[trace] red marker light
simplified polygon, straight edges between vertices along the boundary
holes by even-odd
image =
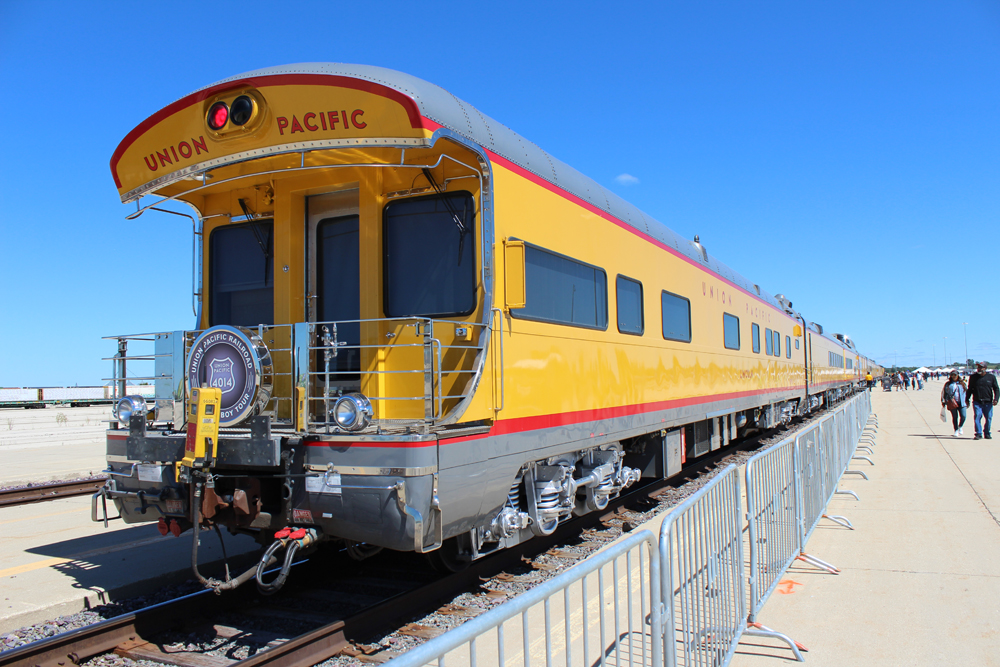
[[[213,104],[208,113],[207,122],[210,128],[217,131],[226,125],[229,117],[229,107],[223,102],[218,102]]]

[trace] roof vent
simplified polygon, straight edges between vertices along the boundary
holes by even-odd
[[[701,255],[704,262],[708,263],[708,256],[707,252],[704,247],[700,243],[700,239],[699,235],[695,235],[694,240],[692,244]]]

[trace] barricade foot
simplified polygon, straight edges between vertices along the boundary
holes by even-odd
[[[791,648],[798,662],[804,662],[804,659],[800,651],[808,652],[807,648],[784,634],[775,631],[757,622],[748,621],[747,627],[744,631],[744,635],[775,638],[785,642]]]
[[[874,467],[874,463],[869,457],[861,455],[857,455],[852,457],[852,461],[854,459],[861,459],[867,461]]]
[[[852,530],[854,530],[854,528],[850,521],[847,518],[840,515],[830,515],[822,514],[823,517]]]
[[[804,561],[819,568],[827,571],[833,574],[839,574],[840,570],[834,566],[814,556],[805,553],[801,553],[795,558]]]
[[[850,474],[854,474],[859,475],[865,479],[866,480],[870,479],[866,475],[863,471],[851,470],[845,470],[843,474],[845,475]]]
[[[836,490],[834,494],[849,495],[853,496],[856,500],[860,501],[859,497],[854,491],[848,490]]]

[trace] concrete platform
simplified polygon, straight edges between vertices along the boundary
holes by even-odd
[[[951,424],[939,421],[941,382],[930,382],[923,391],[885,393],[877,388],[871,396],[880,424],[872,465],[857,459],[850,469],[863,470],[870,479],[847,475],[839,486],[859,493],[860,502],[848,496],[835,496],[826,513],[844,515],[855,525],[853,531],[823,519],[806,546],[806,551],[839,567],[839,576],[798,562],[789,568],[757,620],[806,646],[805,664],[814,666],[937,667],[943,665],[1000,666],[1000,439],[973,441],[971,414],[963,438],[953,438]],[[730,664],[736,667],[760,667],[796,663],[793,654],[783,642],[745,636]],[[571,616],[575,658],[582,641],[595,641],[596,628],[583,628],[576,609]],[[480,639],[480,664],[497,664],[496,652],[490,633]],[[538,605],[529,611],[529,623],[539,634],[545,622]],[[545,661],[544,641],[531,641],[532,664]],[[521,664],[521,649],[508,637],[510,664]],[[461,649],[449,655],[448,664],[467,665],[467,653]],[[666,513],[640,526],[657,534]],[[553,610],[556,627],[563,622],[557,594]],[[557,652],[563,639],[557,630]]]
[[[855,527],[852,531],[822,520],[806,550],[842,569],[836,576],[805,566],[793,565],[783,578],[784,585],[768,600],[759,621],[807,646],[806,663],[817,666],[1000,665],[1000,439],[973,441],[971,413],[962,438],[953,437],[951,423],[939,421],[941,382],[930,382],[923,391],[872,392],[873,406],[881,424],[872,465],[856,460],[851,467],[866,472],[870,481],[854,476],[846,477],[839,486],[858,492],[860,503],[847,496],[835,496],[828,513],[846,515]],[[731,665],[745,667],[794,662],[790,651],[776,643],[747,636]]]
[[[155,523],[128,526],[121,521],[111,521],[108,529],[90,520],[90,497],[78,497],[1,509],[0,517],[0,633],[66,614],[73,613],[110,601],[152,592],[163,586],[192,578],[190,567],[191,531],[177,538],[160,536]],[[223,570],[217,562],[221,557],[221,548],[217,535],[203,531],[199,557],[203,575],[221,577]],[[235,562],[238,556],[257,551],[257,544],[247,536],[231,536],[224,533],[227,555]],[[239,562],[245,569],[251,556],[246,555]]]
[[[100,406],[73,408],[66,406],[51,406],[43,409],[0,409],[0,459],[4,463],[0,468],[0,486],[9,486],[25,482],[40,482],[92,476],[106,468],[106,430],[111,411],[110,406]]]

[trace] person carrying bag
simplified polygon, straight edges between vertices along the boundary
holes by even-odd
[[[949,380],[945,385],[942,391],[941,400],[942,407],[948,409],[951,413],[954,430],[954,438],[963,435],[963,426],[966,420],[967,413],[965,405],[966,397],[966,388],[957,371],[952,371],[949,376]]]

